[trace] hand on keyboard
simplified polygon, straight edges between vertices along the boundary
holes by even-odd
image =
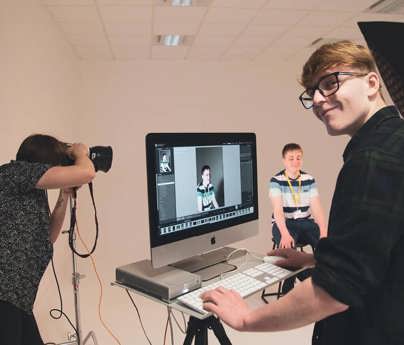
[[[272,256],[265,256],[263,257],[263,261],[267,263],[275,264],[280,260],[284,260],[284,258],[279,256],[274,256],[270,255]]]
[[[200,296],[205,292],[211,290],[215,289],[219,287],[225,288],[237,291],[242,298],[246,297],[266,287],[268,284],[256,279],[249,275],[241,273],[237,273],[228,277],[193,291],[185,295],[180,296],[178,300],[200,313],[204,314],[208,313],[204,309],[202,300]],[[262,274],[263,270],[258,273]]]
[[[208,311],[216,315],[224,322],[231,327],[242,332],[245,326],[245,321],[247,316],[250,312],[250,308],[240,295],[240,294],[233,290],[229,290],[222,287],[217,288],[203,293],[201,297],[203,301],[203,307]]]
[[[268,256],[275,256],[284,258],[276,261],[276,265],[287,268],[299,269],[303,267],[310,267],[315,265],[315,262],[313,254],[298,251],[294,249],[289,248],[285,249],[275,249],[268,253]]]
[[[250,268],[242,272],[230,276],[193,291],[185,295],[178,297],[178,301],[179,301],[202,314],[208,313],[204,309],[202,300],[200,297],[204,292],[221,287],[231,290],[237,291],[242,298],[249,296],[256,292],[261,290],[270,285],[290,275],[291,272],[287,270],[274,265],[270,263],[261,263],[256,266]]]

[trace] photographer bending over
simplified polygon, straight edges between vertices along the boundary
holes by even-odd
[[[33,306],[40,281],[53,254],[53,244],[56,240],[63,224],[68,200],[74,188],[90,182],[95,176],[95,170],[92,162],[88,156],[88,147],[80,142],[70,146],[48,135],[32,135],[25,139],[19,149],[15,161],[0,166],[0,344],[15,345],[43,345],[33,313]],[[60,189],[60,193],[54,209],[50,214],[46,189]],[[73,159],[74,164],[67,166],[61,165]]]

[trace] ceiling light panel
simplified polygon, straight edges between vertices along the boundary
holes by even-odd
[[[209,7],[213,0],[154,0],[154,5],[159,6],[183,7],[191,7],[189,6],[196,7]]]
[[[167,3],[168,1],[171,5],[172,6],[192,6],[193,1],[191,0],[168,0]]]
[[[161,35],[163,36],[159,36],[159,43],[165,46],[167,46],[172,47],[181,45],[183,40],[183,36],[179,35]]]
[[[173,47],[184,46],[190,46],[193,44],[195,37],[190,35],[183,35],[170,34],[166,35],[158,35],[154,36],[152,44],[155,45],[160,45],[173,48]]]

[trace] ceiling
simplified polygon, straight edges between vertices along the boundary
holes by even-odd
[[[393,14],[380,14],[370,13],[366,10],[377,0],[193,0],[194,6],[171,6],[171,0],[41,0],[42,4],[51,15],[79,59],[119,61],[130,60],[249,60],[253,61],[259,58],[273,58],[288,59],[317,47],[313,42],[320,39],[319,43],[329,40],[342,39],[350,39],[363,42],[362,37],[356,25],[358,21],[404,21],[404,10]],[[157,37],[166,34],[177,34],[186,35],[185,44],[175,47],[169,47],[159,44]]]

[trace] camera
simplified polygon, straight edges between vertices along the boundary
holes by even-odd
[[[112,146],[94,146],[89,148],[89,157],[93,164],[96,172],[99,171],[107,172],[111,169],[113,155]],[[74,161],[68,156],[66,156],[63,161],[62,165],[73,165]]]
[[[110,146],[95,146],[89,148],[89,157],[93,164],[96,172],[100,170],[106,173],[110,170],[112,163],[113,154],[112,147]]]

